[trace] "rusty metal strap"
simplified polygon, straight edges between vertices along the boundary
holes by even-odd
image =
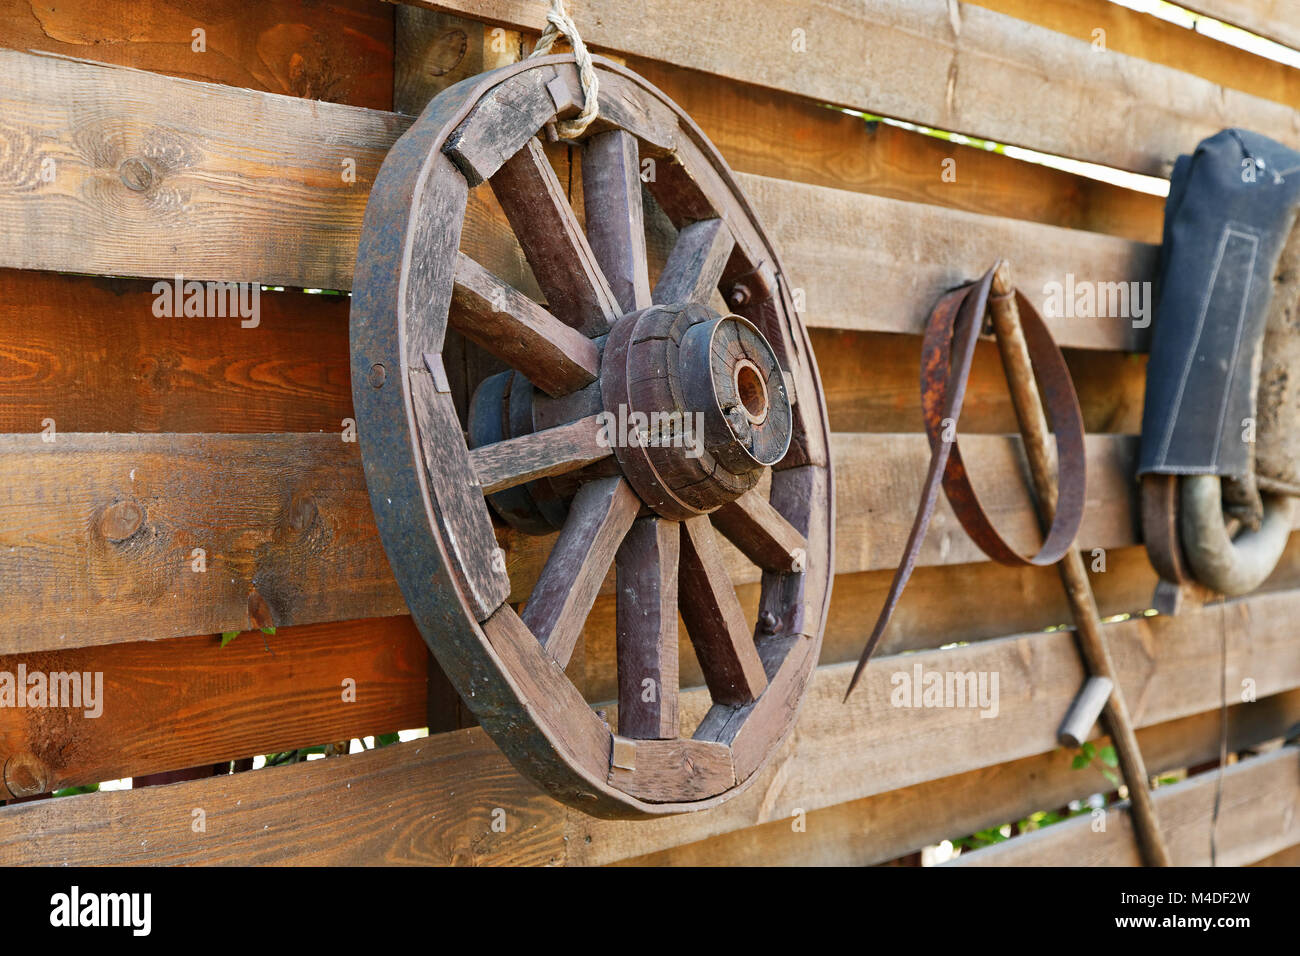
[[[986,555],[1001,564],[1046,566],[1057,563],[1072,546],[1081,523],[1086,497],[1086,460],[1083,421],[1077,397],[1066,363],[1042,319],[1027,298],[1016,292],[1023,333],[1056,440],[1059,492],[1053,519],[1042,546],[1033,556],[1024,556],[1008,544],[995,529],[972,486],[959,449],[956,434],[977,340],[985,322],[994,272],[991,268],[980,280],[946,293],[937,303],[928,320],[922,347],[921,376],[922,408],[932,455],[918,508],[907,541],[903,558],[895,573],[886,601],[859,661],[845,697],[852,691],[886,628],[914,568],[934,510],[940,484],[964,530]]]

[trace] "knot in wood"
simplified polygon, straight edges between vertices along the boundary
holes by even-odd
[[[4,766],[4,785],[14,797],[30,796],[46,792],[49,788],[49,777],[47,769],[43,763],[31,753],[23,752],[9,757]]]
[[[120,543],[131,537],[142,527],[144,520],[144,510],[136,501],[124,500],[115,503],[107,508],[100,517],[99,528],[104,537],[111,542]]]

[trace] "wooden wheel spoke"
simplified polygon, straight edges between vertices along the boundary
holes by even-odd
[[[566,521],[521,616],[552,658],[562,666],[567,664],[616,551],[635,518],[642,503],[623,478],[605,478],[586,483],[575,495]]]
[[[725,221],[718,217],[687,224],[680,231],[652,296],[654,303],[665,304],[692,302],[707,304],[718,285],[735,245],[735,240]]]
[[[637,138],[624,130],[614,129],[590,137],[585,143],[582,154],[583,199],[585,207],[588,239],[594,254],[623,312],[631,312],[648,306],[652,303],[648,277]]]
[[[622,312],[570,205],[566,194],[535,136],[497,171],[490,182],[555,317],[588,336],[602,335]]]
[[[607,442],[602,444],[600,439],[602,428],[599,416],[589,416],[578,421],[471,449],[470,459],[484,494],[491,494],[543,477],[566,474],[609,456],[612,452]]]
[[[636,520],[616,555],[617,611],[616,642],[619,692],[618,727],[621,736],[640,739],[671,739],[678,736],[678,645],[677,586],[680,534],[676,524],[660,517],[647,517]]]
[[[449,319],[451,326],[484,349],[523,374],[535,385],[555,397],[570,393],[594,381],[599,373],[599,350],[596,344],[576,330],[558,320],[548,311],[462,253],[458,253]]]
[[[767,681],[763,665],[746,623],[743,611],[729,577],[709,517],[702,516],[682,522],[679,580],[679,607],[713,699],[718,704],[744,704],[757,698],[766,686]]]
[[[806,569],[807,545],[805,537],[784,518],[757,489],[752,489],[719,509],[711,515],[714,526],[744,554],[761,569],[777,572],[802,572]]]

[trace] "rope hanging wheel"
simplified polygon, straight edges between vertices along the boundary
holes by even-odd
[[[709,808],[743,789],[789,733],[818,658],[832,579],[833,506],[827,413],[809,341],[775,252],[724,161],[695,124],[654,86],[617,64],[593,57],[600,99],[570,143],[581,156],[583,227],[537,138],[578,116],[585,92],[573,54],[538,56],[461,82],[437,96],[386,157],[369,199],[358,254],[351,320],[353,394],[365,474],[380,535],[413,619],[461,697],[517,768],[557,798],[596,816],[631,817]],[[589,705],[564,671],[610,569],[616,579],[618,704],[607,720]],[[542,306],[458,250],[472,190],[490,190],[507,219],[546,303]],[[444,352],[449,329],[510,368],[477,382],[467,408],[458,412]],[[678,700],[678,611],[708,687],[707,708],[696,693]],[[646,255],[645,208],[671,221],[676,238],[657,277]],[[524,573],[534,536],[559,532],[529,594]],[[752,627],[731,579],[762,580]]]

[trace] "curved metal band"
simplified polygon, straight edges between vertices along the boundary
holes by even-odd
[[[1006,565],[1049,565],[1059,561],[1074,542],[1085,505],[1086,473],[1082,416],[1069,371],[1044,322],[1027,298],[1016,292],[1021,324],[1057,442],[1059,498],[1051,529],[1038,553],[1028,559],[1007,545],[995,529],[972,488],[955,440],[944,441],[945,420],[955,427],[961,413],[976,344],[986,313],[995,267],[977,281],[944,294],[930,314],[923,342],[921,368],[922,409],[932,454],[922,494],[904,552],[883,607],[844,695],[850,694],[882,636],[913,571],[934,510],[940,484],[966,532],[989,557]]]
[[[1086,501],[1086,458],[1083,422],[1077,396],[1064,358],[1039,314],[1024,295],[1016,291],[1021,325],[1055,438],[1058,464],[1058,499],[1051,527],[1038,553],[1026,557],[1007,544],[993,525],[971,484],[955,436],[943,478],[944,492],[965,531],[987,556],[1002,564],[1047,566],[1057,563],[1072,545],[1078,533]],[[949,417],[940,413],[950,389],[964,390],[974,350],[960,354],[961,363],[954,369],[951,358],[955,330],[952,311],[936,310],[929,321],[923,343],[921,386],[926,427],[932,450],[942,444],[945,416],[956,425],[960,404]],[[983,282],[967,287],[967,297],[974,300],[973,312],[981,321],[987,308],[988,286]]]

